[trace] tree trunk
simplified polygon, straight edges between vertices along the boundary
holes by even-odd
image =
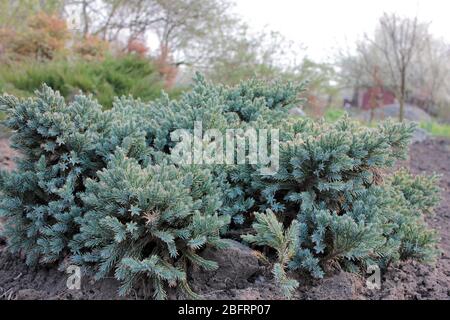
[[[400,104],[399,117],[399,121],[402,122],[403,122],[404,118],[404,99],[403,95],[401,95],[399,103]]]
[[[400,94],[399,103],[400,107],[399,114],[399,121],[402,122],[404,121],[404,113],[406,90],[406,72],[403,71],[401,75],[401,81]]]
[[[89,9],[87,8],[88,4],[87,1],[83,1],[82,6],[83,23],[84,24],[83,29],[83,38],[86,38],[89,32],[89,16],[87,10]]]
[[[371,107],[370,112],[369,124],[371,125],[372,124],[375,117],[375,109],[372,105]]]

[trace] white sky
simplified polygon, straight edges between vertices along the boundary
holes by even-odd
[[[257,30],[265,27],[270,30],[278,31],[288,39],[306,45],[306,53],[309,57],[318,61],[324,61],[332,55],[335,48],[353,44],[365,32],[369,33],[373,31],[380,16],[385,12],[395,12],[403,16],[417,16],[422,22],[431,22],[430,31],[438,37],[442,37],[450,42],[450,0],[445,0],[234,0],[236,4],[236,11],[253,29]]]

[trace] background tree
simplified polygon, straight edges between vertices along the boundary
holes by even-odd
[[[49,0],[45,1],[35,0],[2,0],[0,3],[0,28],[12,28],[18,31],[24,26],[23,22],[27,20],[31,16],[35,15],[40,12],[45,12],[51,14],[57,14],[61,13],[64,7],[64,2],[61,0]]]
[[[310,79],[310,89],[320,91],[330,105],[331,101],[329,93],[332,68],[327,65],[317,63],[298,54],[302,51],[293,42],[286,39],[279,33],[266,30],[258,31],[250,30],[247,24],[234,14],[233,3],[228,0],[95,0],[51,0],[46,8],[36,5],[36,10],[48,13],[55,12],[52,16],[65,19],[73,41],[64,45],[85,60],[99,60],[110,54],[116,56],[124,52],[133,53],[153,61],[159,75],[164,81],[167,90],[178,84],[190,82],[193,73],[200,70],[210,79],[216,82],[231,84],[253,77],[268,79],[282,77],[295,81]],[[8,18],[17,21],[17,16],[13,17],[14,9],[20,8],[19,13],[27,9],[24,4],[39,1],[21,0],[23,7],[9,6]],[[10,39],[15,35],[7,33]]]
[[[358,43],[356,56],[349,59],[345,58],[342,65],[353,64],[352,68],[347,70],[351,76],[355,76],[355,80],[360,84],[374,85],[374,79],[381,77],[386,80],[384,82],[395,94],[400,106],[399,115],[399,120],[403,122],[404,116],[404,107],[407,96],[407,91],[410,86],[411,75],[414,62],[424,50],[426,42],[430,37],[428,30],[428,24],[419,22],[417,18],[410,19],[401,17],[395,14],[385,14],[379,19],[379,24],[373,37],[365,36],[363,40]],[[374,70],[377,70],[377,77],[374,77]]]
[[[390,77],[400,105],[399,120],[403,122],[404,116],[404,106],[406,97],[407,83],[407,79],[410,66],[413,59],[416,55],[420,54],[424,47],[424,43],[428,36],[428,25],[419,23],[417,17],[413,19],[402,18],[394,14],[384,14],[380,21],[380,25],[375,40],[369,40],[373,46],[382,56],[387,64]]]
[[[450,84],[449,80],[450,74],[450,45],[442,40],[431,37],[425,40],[424,49],[417,57],[411,67],[411,84],[412,88],[416,88],[418,98],[415,102],[430,114],[445,118],[450,119],[449,111],[450,103]]]
[[[449,85],[450,67],[450,46],[442,39],[435,37],[428,32],[428,24],[421,23],[414,19],[399,18],[394,15],[384,15],[377,30],[372,38],[366,36],[361,40],[357,42],[354,51],[348,48],[339,52],[336,59],[337,79],[340,87],[353,89],[353,104],[357,100],[360,88],[370,88],[376,91],[382,87],[391,90],[396,96],[402,110],[406,102],[416,105],[431,114],[446,119],[450,119],[449,109],[450,103]]]
[[[196,65],[205,60],[205,56],[212,53],[212,48],[205,48],[205,43],[210,43],[210,39],[224,33],[226,28],[230,28],[238,22],[230,12],[231,2],[226,0],[132,0],[128,1],[118,0],[101,0],[97,1],[77,0],[69,0],[66,4],[66,14],[69,18],[74,17],[73,21],[76,27],[83,36],[95,35],[109,41],[118,41],[129,43],[138,40],[145,43],[150,38],[156,38],[159,43],[157,48],[152,49],[151,54],[156,57],[161,68],[161,73],[167,76],[166,83],[173,83],[174,70],[182,65]]]
[[[242,23],[232,28],[222,29],[216,36],[210,37],[202,44],[205,53],[197,65],[209,78],[216,82],[231,84],[237,83],[243,79],[248,79],[255,76],[265,79],[269,79],[281,75],[281,73],[286,73],[292,64],[287,62],[287,56],[295,56],[291,50],[293,44],[288,41],[279,33],[263,31],[255,33],[250,31],[246,24]],[[278,62],[284,59],[284,66]]]
[[[50,54],[61,47],[67,34],[67,29],[64,21],[59,21],[59,16],[63,9],[63,0],[57,0],[41,1],[37,0],[5,0],[0,2],[0,60],[4,63],[11,58],[15,58],[18,50],[20,55],[35,55],[39,58]]]

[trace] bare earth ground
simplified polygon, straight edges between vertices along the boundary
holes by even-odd
[[[305,276],[300,278],[301,285],[295,295],[296,299],[444,299],[450,299],[450,140],[442,139],[430,139],[411,146],[410,159],[400,165],[409,167],[413,173],[442,173],[441,187],[442,191],[442,201],[435,215],[427,218],[429,225],[439,231],[441,238],[440,246],[443,253],[434,267],[413,262],[406,262],[399,266],[390,269],[382,276],[382,290],[369,290],[365,285],[365,280],[360,276],[338,271],[324,279],[319,281],[305,280]],[[81,290],[67,290],[66,283],[68,275],[53,268],[41,267],[37,269],[27,267],[19,256],[6,253],[4,240],[0,239],[0,299],[119,299],[116,293],[118,284],[114,279],[107,279],[95,283],[91,280],[83,278]],[[201,273],[194,274],[194,289],[204,294],[207,299],[280,299],[281,295],[273,284],[269,272],[247,253],[245,248],[236,247],[228,254],[233,258],[227,259],[226,253],[218,256],[224,260],[218,264],[227,266],[231,270],[241,270],[231,275],[221,271],[208,275]],[[7,139],[0,139],[0,168],[13,169],[15,153],[9,148]],[[126,298],[134,299],[143,297],[142,290],[138,290]],[[173,294],[170,298],[177,298]],[[243,275],[242,270],[248,273]]]

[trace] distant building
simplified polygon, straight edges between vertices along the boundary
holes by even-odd
[[[381,107],[395,103],[395,94],[388,90],[384,88],[368,88],[363,91],[360,100],[359,107],[365,110],[371,109],[374,98],[377,107]]]
[[[344,107],[349,105],[366,110],[371,109],[371,106],[382,107],[388,105],[394,104],[396,101],[395,94],[391,91],[385,88],[373,87],[369,87],[367,88],[361,88],[355,89],[352,93],[351,98],[348,98],[348,91],[347,94],[347,98],[344,98]]]

